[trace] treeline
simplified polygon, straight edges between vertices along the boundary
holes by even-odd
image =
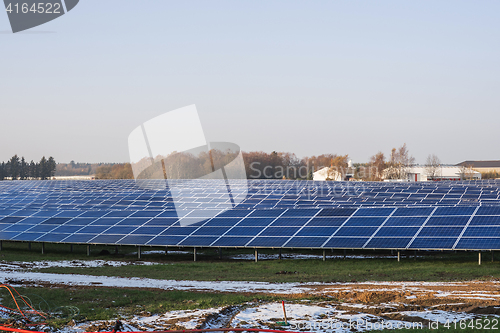
[[[132,168],[130,163],[126,163],[122,164],[114,164],[102,165],[96,168],[95,179],[134,179],[134,174],[133,176]]]
[[[76,163],[74,160],[69,163],[58,163],[56,169],[56,176],[87,176],[95,174],[98,167],[105,163]]]
[[[262,152],[244,152],[243,156],[245,164],[246,174],[248,179],[304,179],[313,180],[313,173],[325,167],[329,167],[333,169],[344,170],[348,169],[348,163],[349,159],[348,155],[326,154],[302,158],[298,158],[294,153],[286,152],[278,152],[274,151],[270,153]]]
[[[244,168],[247,179],[301,179],[312,180],[316,171],[326,168],[327,179],[336,180],[343,180],[347,179],[373,181],[385,179],[405,179],[410,168],[415,164],[415,160],[410,154],[406,144],[398,148],[393,148],[388,158],[381,152],[373,155],[368,163],[349,165],[349,155],[328,154],[299,158],[294,153],[274,151],[270,153],[260,151],[248,152],[243,152]],[[162,179],[166,176],[172,179],[194,179],[203,177],[235,160],[239,153],[229,149],[225,150],[213,149],[209,152],[191,153],[177,153],[167,156],[157,156],[152,163],[150,159],[143,159],[132,166],[130,163],[99,166],[96,171],[96,179],[133,179],[134,175],[132,169],[140,171],[139,179]],[[429,155],[427,166],[431,175],[440,165],[439,159],[434,155]]]
[[[2,162],[0,165],[0,180],[10,179],[15,180],[40,179],[42,180],[49,179],[54,176],[56,169],[56,163],[54,157],[45,158],[45,156],[38,162],[31,161],[27,162],[24,157],[19,158],[19,155],[14,155],[11,159],[6,162]]]
[[[227,165],[237,163],[237,157],[239,153],[228,149],[224,150],[213,149],[209,152],[202,152],[195,155],[187,152],[173,154],[166,157],[160,156],[155,158],[151,166],[151,159],[144,159],[134,164],[134,170],[140,170],[139,179],[162,179],[166,176],[172,179],[194,179],[203,177],[223,167],[226,173],[229,173],[228,177],[234,176],[242,168],[246,173],[237,177],[243,176],[249,179],[313,179],[313,173],[325,167],[334,167],[340,170],[348,169],[348,155],[325,154],[303,158],[298,158],[295,154],[287,152],[242,152],[244,165],[239,165],[229,171]],[[131,164],[122,164],[120,169],[117,165],[110,167],[99,167],[95,179],[133,178],[132,168]]]

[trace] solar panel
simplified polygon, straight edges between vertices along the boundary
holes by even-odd
[[[230,199],[214,181],[200,180],[177,184],[178,206],[174,205],[168,189],[157,190],[138,187],[133,180],[103,180],[96,181],[0,181],[0,240],[97,244],[212,247],[363,248],[372,249],[478,249],[491,250],[500,248],[500,182],[491,180],[452,182],[398,183],[363,182],[332,182],[269,180],[234,181],[232,188],[237,193],[248,193],[233,210]]]

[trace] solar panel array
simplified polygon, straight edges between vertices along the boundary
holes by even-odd
[[[180,196],[173,198],[167,190],[152,190],[138,187],[133,180],[103,180],[96,181],[0,181],[0,240],[93,244],[208,247],[396,249],[476,249],[493,250],[500,249],[500,182],[491,180],[458,182],[389,183],[373,182],[331,182],[268,180],[240,181],[231,187],[234,193],[249,193],[235,209],[227,209],[230,202],[218,180],[200,180],[187,183]]]

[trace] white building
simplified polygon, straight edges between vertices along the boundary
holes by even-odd
[[[313,180],[319,180],[326,181],[324,180],[342,181],[342,174],[334,170],[329,167],[325,167],[313,173]]]
[[[347,180],[351,179],[354,175],[355,168],[354,168],[351,160],[349,160],[347,169],[343,170],[345,176],[340,172],[331,167],[325,167],[313,173],[313,180],[323,180],[340,181]]]
[[[412,181],[451,180],[480,179],[481,179],[481,173],[477,171],[470,169],[465,170],[464,168],[456,166],[440,166],[432,170],[425,166],[415,166],[410,168],[407,174],[407,180]]]

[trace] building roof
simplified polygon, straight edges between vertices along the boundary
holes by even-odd
[[[441,166],[437,168],[438,176],[443,177],[455,177],[459,176],[463,172],[460,167],[456,166]],[[414,166],[409,169],[409,173],[418,173],[428,175],[428,168],[425,166]],[[474,170],[470,170],[471,173],[476,175],[480,175],[480,173]]]
[[[461,167],[457,166],[438,166],[435,171],[434,178],[446,178],[450,179],[461,178],[464,172]],[[417,174],[424,175],[429,178],[429,169],[425,166],[416,165],[407,169],[407,175],[413,174]],[[467,172],[468,176],[472,176],[474,178],[481,178],[481,173],[477,171],[469,169]],[[387,177],[387,173],[391,170],[385,168],[384,173],[385,177]]]
[[[475,168],[500,168],[500,160],[490,160],[488,161],[465,161],[458,164],[455,166],[468,166],[470,165]]]

